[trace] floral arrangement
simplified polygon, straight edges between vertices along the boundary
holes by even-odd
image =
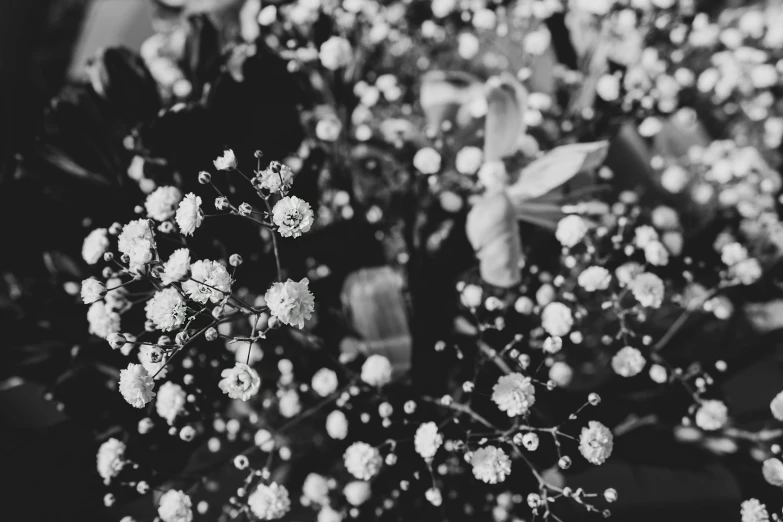
[[[30,171],[58,168],[90,180],[101,170],[115,175],[121,204],[88,211],[80,254],[90,273],[78,288],[97,357],[123,413],[101,434],[96,469],[108,488],[104,504],[117,507],[153,493],[158,518],[164,522],[236,519],[391,519],[487,517],[500,521],[610,514],[624,508],[624,483],[590,474],[613,463],[632,434],[652,426],[695,452],[741,455],[759,463],[762,478],[740,507],[743,522],[779,520],[783,391],[765,398],[764,419],[737,418],[726,385],[747,356],[702,346],[732,335],[741,316],[750,326],[735,337],[742,342],[778,328],[778,277],[781,246],[779,149],[776,5],[710,14],[696,2],[666,0],[465,2],[450,0],[400,2],[174,2],[157,0],[157,33],[136,56],[128,50],[106,50],[89,67],[86,80],[63,95],[49,116],[66,129],[77,98],[104,110],[112,131],[101,144],[112,152],[94,158],[55,124],[22,163]],[[570,67],[555,49],[554,19],[568,29],[575,59]],[[727,129],[709,136],[716,117]],[[139,89],[125,92],[123,78]]]

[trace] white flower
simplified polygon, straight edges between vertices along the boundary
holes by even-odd
[[[228,272],[224,266],[218,262],[209,260],[196,261],[191,266],[191,279],[182,283],[182,289],[188,294],[190,298],[199,303],[205,303],[209,300],[215,304],[224,298],[224,294],[230,293],[231,278]]]
[[[568,215],[559,221],[555,235],[562,246],[570,248],[578,244],[584,237],[588,230],[588,226],[584,219],[576,215]]]
[[[161,278],[164,285],[168,285],[175,282],[179,281],[187,275],[190,267],[190,253],[188,248],[181,248],[174,251],[164,265],[164,269]]]
[[[110,245],[110,242],[108,238],[108,230],[104,228],[99,228],[90,232],[83,242],[82,251],[82,258],[90,265],[96,264],[107,250]]]
[[[475,28],[478,29],[490,30],[494,28],[496,24],[496,17],[495,13],[491,10],[486,8],[482,8],[474,12],[472,21]]]
[[[286,418],[291,418],[301,412],[301,405],[298,394],[295,389],[290,389],[282,393],[279,399],[278,404],[281,415]]]
[[[778,487],[783,486],[783,462],[776,458],[769,458],[764,461],[762,468],[762,473],[766,481],[770,484]]]
[[[145,306],[146,316],[158,329],[165,331],[170,331],[179,327],[184,323],[187,311],[185,301],[176,289],[170,287],[155,293]]]
[[[456,8],[457,4],[457,0],[432,0],[431,5],[431,9],[434,16],[438,18],[443,18],[447,16]]]
[[[666,369],[664,366],[657,364],[653,364],[649,371],[649,375],[652,380],[660,385],[668,381],[668,374]]]
[[[309,231],[314,221],[314,215],[312,210],[307,202],[295,196],[286,196],[277,202],[274,207],[272,213],[272,218],[274,223],[278,228],[279,233],[284,237],[292,237],[296,238]]]
[[[655,266],[664,266],[668,264],[669,260],[669,252],[660,241],[650,241],[644,248],[645,258],[648,263]]]
[[[510,374],[501,376],[493,388],[492,400],[496,403],[499,409],[506,412],[509,417],[512,417],[526,414],[535,402],[535,389],[530,378],[526,377],[519,373],[512,373]]]
[[[483,162],[483,151],[479,147],[471,146],[467,146],[460,149],[455,158],[455,165],[458,172],[462,174],[471,175],[477,173]]]
[[[773,417],[779,421],[783,421],[783,392],[779,392],[772,400],[770,404],[770,409],[772,413]]]
[[[308,287],[309,281],[306,277],[297,283],[289,279],[284,283],[276,282],[265,294],[264,298],[271,314],[285,324],[292,326],[296,326],[300,329],[304,327],[304,321],[310,319],[314,310],[314,298]]]
[[[597,266],[591,266],[582,271],[578,278],[578,283],[585,291],[592,292],[599,290],[603,290],[607,289],[611,281],[611,274],[605,268]]]
[[[442,436],[438,431],[437,425],[433,422],[427,422],[420,425],[416,432],[414,440],[415,450],[423,459],[432,459],[443,442]]]
[[[256,489],[248,498],[248,505],[253,514],[262,520],[272,520],[282,518],[290,509],[290,501],[287,489],[283,486],[274,482],[268,485],[261,483]]]
[[[481,185],[489,192],[496,192],[502,189],[508,184],[509,178],[505,165],[502,160],[485,162],[478,171],[478,178]]]
[[[743,285],[750,285],[757,281],[762,276],[762,269],[757,259],[753,258],[749,258],[734,265],[731,270],[734,277]]]
[[[643,269],[641,264],[634,262],[628,262],[618,267],[615,271],[615,275],[620,285],[625,286],[632,282],[636,276],[642,273]]]
[[[614,0],[572,0],[569,7],[595,15],[606,15],[614,4]]]
[[[222,379],[219,383],[219,388],[231,398],[246,401],[258,393],[261,381],[260,377],[256,371],[245,363],[237,362],[233,368],[225,369],[221,372]]]
[[[678,215],[676,211],[670,207],[663,205],[658,205],[653,211],[651,215],[651,220],[655,226],[663,230],[674,230],[678,228],[680,224]]]
[[[741,522],[769,522],[769,515],[765,505],[756,499],[751,499],[741,503]]]
[[[328,415],[326,421],[326,431],[330,437],[336,440],[342,440],[347,436],[348,426],[348,422],[344,413],[339,410],[335,410]]]
[[[103,479],[107,486],[110,482],[111,478],[115,477],[120,472],[124,465],[124,455],[126,447],[124,443],[114,438],[110,438],[101,445],[97,454],[97,469],[99,474]]]
[[[362,366],[361,375],[361,380],[372,386],[384,386],[390,382],[392,377],[392,367],[390,362],[385,356],[374,354],[369,356]]]
[[[158,390],[156,402],[156,412],[170,424],[172,424],[175,418],[184,411],[186,400],[186,393],[180,385],[170,382],[166,382]]]
[[[259,179],[258,187],[273,193],[281,192],[285,193],[289,190],[293,183],[294,174],[292,169],[288,166],[275,161],[272,161],[268,167],[259,174]]]
[[[726,406],[723,402],[716,400],[704,400],[697,411],[695,417],[695,421],[698,427],[704,430],[711,431],[717,430],[724,426],[728,419],[728,410]]]
[[[178,205],[182,198],[182,193],[178,188],[171,186],[163,186],[158,188],[146,198],[145,205],[147,216],[158,221],[166,221],[174,217]]]
[[[202,201],[200,197],[192,193],[188,193],[185,197],[179,204],[176,214],[176,220],[181,232],[185,235],[193,235],[196,229],[201,225],[204,218],[203,213],[200,207]]]
[[[486,446],[474,451],[471,461],[474,476],[478,479],[486,483],[494,484],[504,481],[511,471],[511,460],[505,452],[500,448],[492,446]]]
[[[120,332],[120,315],[113,310],[101,301],[97,301],[91,305],[87,313],[87,318],[89,325],[89,332],[102,338],[105,339],[112,333]]]
[[[349,64],[352,58],[352,49],[350,43],[345,39],[337,36],[333,36],[320,45],[319,56],[322,65],[327,69],[334,71]]]
[[[723,263],[730,267],[748,258],[748,253],[744,246],[736,242],[731,242],[722,246],[721,251],[721,259]]]
[[[224,153],[213,161],[215,168],[219,170],[234,170],[237,166],[237,161],[233,150],[229,149],[224,151]]]
[[[475,57],[478,53],[480,49],[480,41],[475,35],[469,32],[461,32],[458,37],[458,53],[464,60],[469,60]]]
[[[331,114],[319,120],[316,125],[315,131],[316,135],[320,140],[328,142],[333,142],[337,140],[342,130],[342,125],[339,119],[333,114]]]
[[[535,56],[542,55],[550,46],[552,37],[550,32],[545,25],[541,25],[539,28],[526,34],[523,40],[523,49],[529,54]]]
[[[476,308],[482,304],[483,291],[480,286],[473,284],[469,284],[464,287],[460,293],[460,300],[463,305],[469,308]]]
[[[363,442],[356,442],[347,448],[344,454],[344,461],[347,471],[356,478],[362,480],[368,480],[378,474],[383,462],[380,452],[375,447]]]
[[[631,283],[631,290],[634,296],[642,306],[656,308],[660,307],[662,303],[664,295],[664,285],[661,279],[655,274],[645,272],[637,275]]]
[[[418,150],[414,156],[413,160],[413,164],[415,168],[425,175],[434,174],[440,170],[441,164],[441,155],[434,149],[430,147],[425,147]]]
[[[148,221],[144,219],[140,219],[132,221],[124,226],[118,238],[118,248],[120,252],[129,256],[131,260],[131,269],[137,269],[152,259],[152,249],[154,245],[154,241],[153,234]]]
[[[132,269],[139,269],[153,260],[153,243],[147,239],[140,239],[134,243],[129,254],[129,262]]]
[[[614,75],[604,74],[598,80],[596,84],[596,92],[603,100],[611,102],[617,100],[620,95],[620,81],[618,77]]]
[[[635,228],[635,235],[634,242],[636,246],[643,249],[652,242],[658,241],[659,237],[658,232],[652,227],[647,225],[643,225]]]
[[[333,509],[329,505],[324,505],[320,510],[317,516],[317,522],[342,522],[343,518],[341,513]]]
[[[163,349],[158,346],[143,344],[140,347],[138,357],[141,364],[147,372],[149,374],[153,376],[153,379],[160,379],[166,376],[168,369],[165,367],[166,359]]]
[[[343,490],[343,494],[350,505],[355,506],[360,506],[369,499],[371,493],[370,484],[364,481],[353,481],[348,483]]]
[[[154,383],[152,378],[141,364],[137,364],[129,363],[128,367],[120,372],[119,390],[123,397],[128,403],[137,408],[141,408],[151,401],[155,394],[153,391]]]
[[[275,446],[275,441],[271,433],[264,429],[259,429],[254,436],[254,441],[255,445],[259,447],[262,451],[266,452],[270,452],[274,450]]]
[[[163,522],[191,522],[193,518],[193,514],[191,508],[191,500],[189,496],[180,490],[171,489],[165,493],[160,497],[158,509],[158,514]]]
[[[570,309],[562,303],[558,302],[551,302],[545,307],[541,313],[542,326],[549,335],[559,337],[563,337],[570,332],[573,325],[573,317]]]
[[[328,504],[329,486],[326,478],[316,473],[309,473],[303,483],[302,492],[305,498],[311,502],[322,505]]]
[[[612,367],[617,374],[623,377],[632,377],[640,373],[646,364],[646,360],[638,349],[630,346],[626,346],[617,352],[612,359]]]
[[[91,277],[83,281],[81,287],[81,297],[85,305],[86,304],[90,304],[101,299],[102,295],[106,288],[101,282],[96,279]]]
[[[312,389],[321,397],[325,397],[333,393],[337,389],[338,383],[338,379],[336,374],[333,370],[326,368],[322,368],[315,373],[312,379],[311,384]]]
[[[571,381],[574,373],[572,367],[564,361],[555,361],[550,368],[549,373],[549,378],[555,382],[559,387],[566,387]]]
[[[588,426],[583,428],[580,435],[579,448],[580,452],[586,460],[593,464],[599,465],[604,463],[611,454],[613,449],[613,436],[610,430],[598,421],[589,421]]]

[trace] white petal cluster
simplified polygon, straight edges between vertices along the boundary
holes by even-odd
[[[770,458],[765,460],[762,466],[762,473],[766,481],[770,484],[778,487],[783,486],[783,463],[777,458]]]
[[[587,222],[579,216],[575,215],[569,215],[560,220],[557,226],[555,235],[557,239],[563,247],[571,248],[578,244],[584,237],[588,230]]]
[[[281,415],[285,418],[290,418],[295,416],[300,413],[302,408],[299,396],[295,389],[289,389],[282,393],[278,401],[278,405]]]
[[[611,274],[605,268],[597,266],[591,266],[582,271],[578,278],[578,283],[585,291],[590,292],[607,289],[611,281]]]
[[[198,227],[202,224],[204,217],[200,206],[202,202],[201,198],[192,193],[188,193],[185,197],[179,204],[175,216],[176,222],[182,233],[187,236],[192,235]]]
[[[248,505],[253,514],[262,520],[273,520],[281,518],[287,514],[291,505],[287,488],[274,482],[268,485],[264,484],[260,484],[256,489],[248,498]]]
[[[223,155],[220,156],[213,161],[215,168],[219,170],[231,170],[237,167],[237,161],[233,150],[229,149],[224,151]]]
[[[181,326],[185,322],[187,309],[185,301],[180,294],[175,288],[169,287],[155,293],[145,306],[146,316],[157,328],[163,331],[171,331]]]
[[[558,302],[550,302],[543,310],[541,314],[542,327],[549,335],[557,337],[563,337],[569,333],[573,325],[573,318],[571,310],[565,304]]]
[[[646,364],[646,360],[640,351],[636,348],[630,346],[626,346],[619,350],[612,359],[612,368],[617,374],[623,377],[632,377],[640,373]]]
[[[158,221],[166,221],[174,217],[178,205],[182,198],[182,193],[178,188],[171,186],[163,186],[158,188],[146,197],[145,208],[147,212],[147,216]]]
[[[199,303],[203,304],[209,301],[216,303],[222,300],[226,294],[230,293],[231,277],[225,267],[217,261],[205,260],[194,262],[190,267],[191,273],[191,278],[182,283],[182,289],[187,293],[190,298]]]
[[[275,161],[272,161],[268,167],[259,174],[258,188],[265,190],[271,193],[275,193],[279,192],[286,193],[292,186],[294,177],[293,170],[288,166]]]
[[[422,173],[428,175],[437,173],[440,169],[441,165],[441,155],[434,149],[430,147],[424,147],[426,148],[419,149],[414,156],[413,161],[414,167]]]
[[[154,345],[142,344],[139,349],[139,354],[138,356],[140,363],[148,373],[153,376],[153,379],[161,379],[165,377],[168,372],[168,368],[165,367],[166,358],[165,353],[161,347]]]
[[[372,386],[383,386],[389,383],[392,377],[392,367],[390,362],[385,356],[374,354],[367,358],[362,367],[361,374],[361,380]]]
[[[728,419],[728,408],[724,403],[718,400],[706,400],[701,403],[700,408],[696,411],[695,420],[697,426],[704,430],[711,431],[717,430],[723,427],[726,423]]]
[[[154,383],[152,378],[141,364],[137,364],[129,363],[128,367],[120,372],[119,390],[123,397],[128,403],[137,408],[141,408],[151,401],[155,394],[154,389]]]
[[[664,283],[657,275],[646,272],[637,275],[633,280],[630,285],[632,293],[638,302],[644,307],[659,308],[663,302],[664,292]]]
[[[158,515],[163,522],[190,522],[194,519],[191,507],[192,503],[190,497],[182,491],[173,489],[164,493],[160,498],[158,508]]]
[[[414,441],[415,450],[423,459],[432,459],[443,442],[442,435],[439,433],[437,425],[433,422],[427,422],[420,425],[415,434]]]
[[[588,462],[598,465],[603,464],[611,454],[613,449],[613,433],[605,426],[597,421],[589,421],[588,426],[583,428],[580,435],[579,446],[580,452]]]
[[[96,264],[107,250],[110,245],[110,242],[108,238],[108,230],[104,228],[99,228],[90,232],[83,242],[82,251],[82,258],[90,265]]]
[[[258,393],[261,381],[260,377],[256,371],[245,363],[237,362],[233,368],[225,369],[221,372],[222,379],[219,383],[219,388],[231,398],[246,401]]]
[[[333,36],[320,45],[319,56],[322,65],[327,69],[333,71],[345,66],[352,60],[352,49],[350,43],[343,37]]]
[[[117,475],[122,469],[124,465],[124,455],[126,447],[124,443],[114,438],[110,438],[100,446],[97,456],[97,468],[98,472],[105,484],[109,484],[111,479]]]
[[[750,499],[741,503],[741,522],[768,522],[770,519],[766,506],[757,499]]]
[[[284,237],[291,237],[296,238],[309,231],[314,221],[314,214],[309,204],[302,199],[295,196],[286,196],[278,201],[273,208],[272,213],[272,220],[277,227],[280,234]]]
[[[329,486],[326,478],[316,473],[309,473],[305,479],[302,489],[302,494],[309,502],[321,505],[328,504]]]
[[[170,424],[172,424],[175,418],[183,412],[186,404],[186,393],[182,387],[172,382],[166,382],[158,389],[156,401],[156,412]]]
[[[483,151],[479,147],[471,146],[465,146],[457,154],[455,160],[455,165],[458,172],[462,174],[471,175],[476,174],[483,163]]]
[[[335,410],[328,415],[326,421],[326,429],[329,436],[336,440],[342,440],[347,436],[348,428],[348,422],[344,413],[339,410]]]
[[[139,269],[152,260],[154,244],[154,238],[152,230],[150,226],[150,222],[145,219],[139,219],[130,222],[124,226],[118,238],[118,251],[129,256],[131,268],[135,270]]]
[[[90,306],[87,313],[87,318],[89,325],[89,332],[102,338],[105,339],[112,333],[120,332],[120,315],[108,306],[103,301],[97,301]]]
[[[535,389],[530,378],[526,377],[519,373],[512,373],[510,374],[501,376],[493,388],[492,400],[496,403],[499,409],[506,412],[509,417],[513,417],[526,414],[535,402]]]
[[[363,480],[368,480],[377,475],[381,468],[383,460],[379,451],[375,447],[363,442],[356,442],[347,448],[344,454],[344,460],[345,466],[349,473],[358,479]]]
[[[337,389],[338,383],[337,374],[332,370],[328,368],[322,368],[314,374],[311,384],[312,389],[321,397],[325,397],[333,393]]]
[[[371,492],[370,483],[363,481],[353,481],[344,486],[343,493],[350,505],[355,506],[359,506],[365,503],[370,498]]]
[[[474,476],[478,479],[486,483],[495,484],[499,482],[503,482],[511,472],[511,460],[507,454],[500,448],[493,446],[485,446],[475,451],[472,456],[471,461]]]
[[[284,283],[276,282],[269,288],[264,297],[266,303],[270,310],[270,313],[284,324],[303,328],[305,321],[310,319],[315,308],[313,295],[309,292],[309,281],[306,277],[298,282],[288,280]]]
[[[783,392],[780,392],[774,397],[770,403],[770,409],[773,417],[779,421],[783,421]]]
[[[169,258],[164,264],[164,269],[161,278],[164,285],[168,285],[181,280],[186,276],[190,268],[190,252],[188,248],[181,248],[174,251]]]
[[[82,300],[84,304],[91,304],[101,299],[102,295],[106,288],[101,282],[96,279],[91,277],[82,281],[81,290],[80,292]]]

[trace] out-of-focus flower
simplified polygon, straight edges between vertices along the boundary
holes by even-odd
[[[336,70],[347,65],[351,62],[352,52],[350,43],[343,37],[333,36],[321,45],[319,52],[319,57],[322,65],[327,69],[332,70]]]
[[[570,308],[564,304],[559,302],[550,302],[543,310],[541,314],[542,327],[550,336],[563,337],[569,333],[573,325],[573,317]]]
[[[611,274],[605,268],[597,266],[591,266],[582,271],[578,278],[578,285],[588,292],[593,292],[599,290],[603,290],[607,289],[611,281]]]
[[[783,462],[776,458],[770,458],[763,461],[762,472],[765,479],[769,484],[779,487],[783,485]]]
[[[168,285],[173,283],[179,281],[186,276],[190,268],[190,251],[186,248],[181,248],[174,251],[164,265],[164,269],[161,275],[161,279],[164,285]]]
[[[641,305],[647,307],[656,308],[660,307],[663,301],[664,293],[664,285],[661,279],[655,274],[645,272],[637,275],[631,283],[631,290],[634,296]]]
[[[97,456],[97,470],[107,486],[111,479],[116,476],[122,469],[124,465],[124,455],[126,447],[124,443],[114,438],[110,438],[100,446]]]
[[[749,499],[751,500],[744,501],[741,506],[741,518],[742,522],[769,522],[769,515],[766,506],[757,499]]]
[[[261,520],[273,520],[281,518],[290,510],[290,501],[288,492],[285,487],[274,482],[268,485],[261,483],[248,498],[248,505],[253,514]]]
[[[302,492],[305,498],[310,502],[320,505],[326,505],[329,501],[329,487],[328,482],[325,477],[316,473],[309,473],[305,479],[302,489]]]
[[[163,494],[159,499],[158,514],[163,522],[191,522],[193,518],[193,514],[191,508],[191,500],[189,496],[182,491],[172,489]]]
[[[353,481],[348,483],[343,490],[343,494],[350,505],[355,506],[359,506],[365,503],[370,497],[371,491],[369,483],[364,481]]]
[[[772,400],[770,404],[770,409],[774,418],[780,421],[783,421],[783,392],[779,392]]]
[[[171,219],[175,214],[179,203],[182,198],[182,193],[178,188],[171,186],[163,186],[158,188],[146,198],[145,205],[148,217],[160,221],[165,221]]]
[[[342,440],[347,436],[348,428],[348,422],[344,413],[339,410],[335,410],[328,415],[326,421],[326,430],[330,437],[336,440]]]
[[[333,370],[326,368],[322,368],[314,374],[311,383],[311,387],[319,396],[324,397],[328,396],[336,390],[338,385],[338,380],[337,375]]]
[[[293,389],[289,389],[282,393],[278,401],[278,405],[281,415],[285,418],[291,418],[301,412],[301,404],[298,393]]]
[[[414,167],[422,173],[428,175],[437,173],[440,169],[441,165],[441,155],[434,149],[430,147],[424,147],[426,148],[419,149],[414,156],[413,161]]]
[[[102,338],[105,339],[112,333],[120,332],[120,315],[108,306],[103,301],[97,301],[90,306],[87,313],[87,318],[89,325],[89,332]]]
[[[110,242],[108,238],[108,230],[104,228],[99,228],[90,232],[83,242],[82,251],[82,258],[90,265],[96,264],[107,250],[110,245]]]
[[[361,375],[361,380],[372,386],[383,386],[387,384],[391,381],[392,373],[392,367],[390,361],[385,356],[374,354],[369,356],[362,366]]]
[[[457,171],[462,174],[471,175],[476,173],[482,165],[483,159],[483,152],[479,147],[467,146],[460,149],[455,158],[455,164]]]
[[[443,442],[443,438],[439,432],[437,425],[433,422],[427,422],[420,425],[415,434],[414,443],[416,452],[424,459],[432,459]]]
[[[165,382],[159,389],[157,393],[156,406],[156,412],[170,424],[172,424],[175,418],[184,411],[186,400],[186,394],[182,387],[172,382]]]
[[[616,353],[612,360],[612,367],[617,374],[623,377],[632,377],[640,373],[646,364],[646,360],[638,349],[627,345]]]
[[[81,282],[81,297],[84,304],[91,304],[101,299],[102,295],[106,288],[101,282],[94,278],[89,278]]]
[[[584,237],[589,229],[584,219],[576,215],[569,215],[560,220],[557,226],[555,235],[559,242],[565,247],[571,248],[578,244]]]

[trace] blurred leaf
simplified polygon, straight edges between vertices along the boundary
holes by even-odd
[[[501,287],[509,287],[519,283],[521,279],[520,264],[522,257],[522,249],[519,226],[515,209],[505,192],[497,192],[485,196],[473,206],[467,217],[466,230],[468,238],[475,251],[480,263],[480,273],[483,280],[493,285]]]
[[[491,78],[486,84],[487,112],[485,124],[484,155],[484,162],[498,161],[515,153],[518,147],[518,142],[526,127],[523,120],[526,104],[527,93],[520,83],[510,73]]]

